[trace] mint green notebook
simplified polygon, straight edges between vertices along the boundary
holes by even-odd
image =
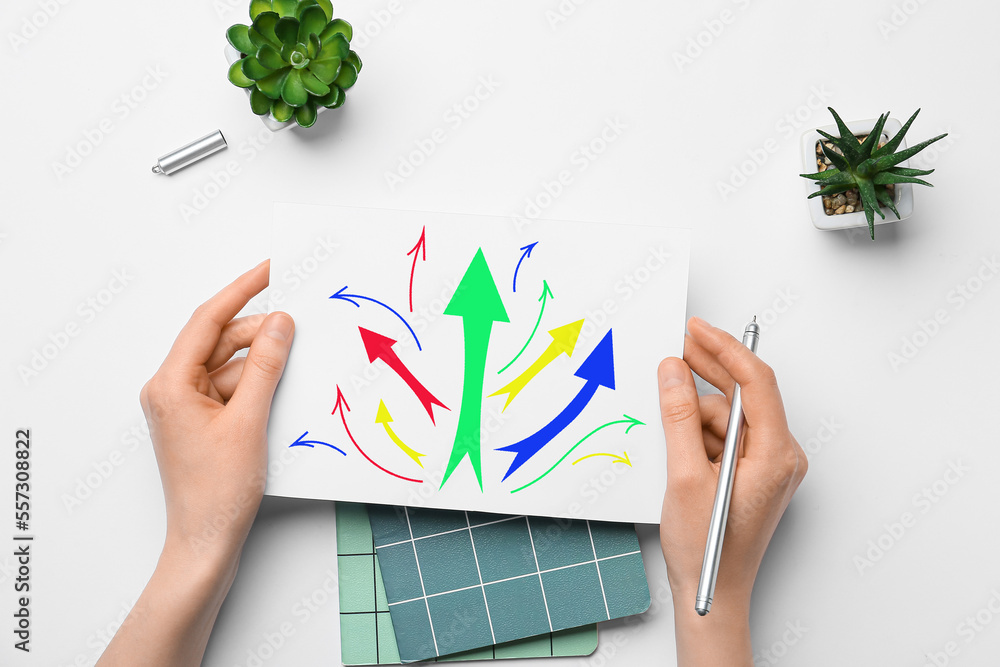
[[[401,663],[395,634],[383,585],[366,507],[362,504],[336,503],[342,661],[344,665],[376,665]],[[436,659],[435,662],[542,657],[587,656],[597,649],[598,641],[597,625],[591,624],[584,626],[480,648]]]

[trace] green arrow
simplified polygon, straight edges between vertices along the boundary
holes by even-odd
[[[515,493],[524,489],[534,484],[549,474],[561,463],[581,444],[595,434],[603,429],[616,424],[628,424],[625,430],[626,435],[633,427],[646,424],[637,419],[623,414],[624,419],[616,420],[608,422],[594,429],[575,444],[552,466],[540,476],[532,481],[510,492]],[[631,468],[631,462],[627,463]]]
[[[493,322],[509,322],[508,316],[481,247],[474,257],[443,314],[463,318],[465,366],[462,400],[453,449],[441,484],[442,488],[461,461],[468,456],[476,474],[479,485],[482,491],[481,439],[481,426],[484,380],[486,359]]]
[[[499,375],[516,362],[518,358],[522,355],[529,345],[538,329],[543,315],[548,298],[555,298],[546,282],[548,281],[543,280],[543,292],[538,300],[542,303],[536,323],[532,331],[524,345],[511,361],[498,371]]]

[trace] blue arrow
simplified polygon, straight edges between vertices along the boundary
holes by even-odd
[[[347,456],[345,452],[337,447],[325,442],[314,440],[302,440],[308,435],[308,431],[306,431],[293,443],[288,447],[304,446],[312,448],[316,445],[323,445],[335,450],[345,456]]]
[[[386,304],[373,298],[356,294],[343,294],[349,288],[345,285],[342,289],[328,298],[346,301],[360,308],[360,304],[352,299],[359,299],[372,302],[385,308],[395,315],[407,328],[413,337],[418,347],[418,351],[422,351],[421,345],[413,329],[398,312]]]
[[[614,360],[612,336],[612,330],[609,331],[580,366],[575,375],[586,380],[585,385],[566,407],[554,419],[532,435],[514,444],[499,448],[495,451],[515,451],[516,455],[503,479],[508,477],[537,453],[571,423],[584,409],[594,396],[600,385],[615,390]]]
[[[513,292],[516,292],[516,284],[518,272],[523,261],[528,257],[530,257],[531,252],[538,243],[537,241],[520,248],[520,250],[524,251],[516,266],[513,278]]]

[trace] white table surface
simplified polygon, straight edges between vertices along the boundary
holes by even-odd
[[[164,521],[159,477],[143,426],[137,395],[194,307],[268,254],[271,202],[278,200],[514,216],[565,170],[570,182],[541,212],[558,219],[649,222],[694,229],[689,311],[736,332],[754,312],[765,324],[760,353],[778,372],[792,430],[810,453],[811,469],[772,541],[756,586],[751,624],[760,665],[987,665],[1000,653],[1000,443],[993,425],[997,402],[1000,226],[993,215],[998,5],[986,2],[628,2],[604,0],[340,2],[336,13],[352,22],[365,67],[343,110],[322,115],[314,129],[270,135],[226,77],[224,30],[247,17],[244,0],[103,5],[71,0],[16,0],[6,5],[0,49],[4,128],[0,230],[0,294],[4,303],[0,496],[8,501],[0,542],[11,545],[14,430],[30,426],[33,437],[33,653],[12,649],[12,548],[0,547],[1,664],[90,666],[141,590],[160,550]],[[336,597],[302,615],[301,599],[320,595],[335,570],[334,512],[328,503],[266,498],[206,655],[206,666],[248,665],[286,621],[293,630],[265,665],[339,665]],[[817,232],[807,218],[798,145],[802,129],[828,123],[827,103],[849,118],[870,118],[887,109],[902,120],[922,105],[911,142],[948,130],[950,138],[916,161],[936,168],[933,189],[919,188],[911,220],[879,228],[875,244],[860,234]],[[639,625],[606,624],[597,656],[557,664],[673,665],[672,615],[669,603],[653,608]],[[156,157],[218,127],[227,134],[230,150],[168,178],[149,173]],[[640,530],[653,596],[668,601],[664,567],[653,528]],[[71,323],[80,327],[37,376],[24,383],[17,370]],[[391,189],[385,177],[422,142],[443,137],[413,174]],[[752,174],[725,199],[717,188],[741,168]],[[904,338],[920,345],[913,358],[894,366],[890,353],[903,354]],[[87,152],[69,173],[56,174],[70,151]],[[464,118],[448,112],[457,104],[478,107]],[[579,149],[592,142],[601,153],[590,160]],[[690,46],[691,62],[676,61]]]

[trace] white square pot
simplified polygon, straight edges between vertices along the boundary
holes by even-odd
[[[293,118],[284,122],[277,121],[270,113],[258,117],[268,129],[275,132],[289,128],[298,125]],[[227,44],[225,48],[225,56],[230,66],[235,62],[240,59],[241,54],[232,46]],[[317,107],[317,116],[325,111],[327,107]],[[249,100],[250,94],[250,89],[245,87],[244,91]]]
[[[812,222],[818,230],[838,230],[862,227],[867,229],[868,223],[863,210],[837,215],[826,215],[821,197],[815,197],[807,201]],[[815,147],[817,141],[825,141],[815,128],[804,133],[802,139],[803,173],[813,173],[817,172]],[[913,184],[896,184],[894,204],[899,212],[899,221],[904,220],[911,216],[913,211]],[[846,122],[848,129],[855,134],[867,134],[874,126],[878,119]],[[883,126],[883,137],[887,140],[894,136],[901,128],[901,124],[897,119],[889,118]],[[873,222],[877,225],[898,221],[895,214],[889,209],[882,207],[881,211],[887,216],[883,219],[876,214]],[[803,178],[807,195],[818,191],[818,182]],[[818,128],[834,136],[840,136],[836,124]],[[906,148],[905,137],[897,149],[897,152]],[[908,159],[896,166],[904,167],[908,166]]]

